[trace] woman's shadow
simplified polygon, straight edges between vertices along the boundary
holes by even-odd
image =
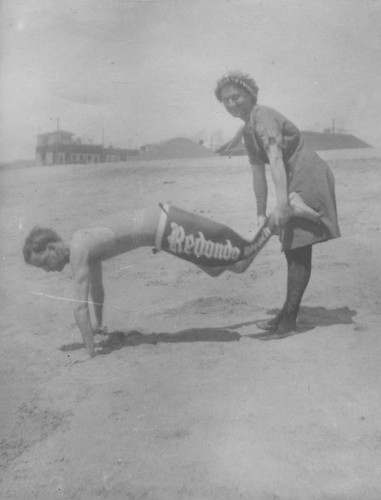
[[[224,342],[239,341],[242,336],[236,330],[246,326],[256,325],[259,321],[247,321],[223,327],[195,328],[187,329],[172,333],[166,332],[145,334],[136,330],[130,331],[126,331],[118,330],[104,334],[102,339],[97,341],[95,345],[100,349],[99,354],[108,354],[113,351],[121,349],[125,347],[133,347],[145,344],[155,345],[159,343],[210,342]],[[340,324],[354,324],[353,317],[358,313],[346,307],[337,308],[329,310],[323,307],[309,307],[307,306],[300,309],[297,331],[291,333],[282,338],[297,334],[304,333],[320,326],[325,326],[327,327]],[[262,331],[259,333],[248,334],[244,337],[264,341],[280,339],[272,337],[270,332]],[[65,351],[70,351],[83,348],[83,343],[72,343],[61,347],[60,350]],[[273,316],[280,311],[277,309],[271,309],[266,313]]]
[[[274,336],[271,331],[261,331],[260,333],[248,335],[251,338],[267,341],[268,340],[279,340],[290,336],[307,332],[312,330],[317,327],[327,327],[335,325],[344,324],[354,324],[353,318],[358,312],[350,309],[346,306],[330,310],[323,307],[312,307],[306,306],[300,308],[298,319],[297,330],[281,337]],[[281,311],[278,309],[271,309],[266,312],[272,317],[276,316]],[[262,322],[264,320],[261,320],[256,323]]]

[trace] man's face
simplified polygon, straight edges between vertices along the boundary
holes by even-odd
[[[30,260],[30,264],[36,267],[43,269],[47,272],[54,271],[62,271],[66,263],[64,257],[61,253],[57,251],[55,244],[48,244],[46,248],[43,252],[39,253],[33,253]]]
[[[251,110],[254,104],[253,98],[246,90],[241,88],[234,85],[230,85],[225,87],[221,90],[221,96],[222,102],[227,110],[231,115],[235,117],[240,118],[245,121],[249,121]]]

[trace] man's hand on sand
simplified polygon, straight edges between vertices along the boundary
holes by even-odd
[[[110,335],[110,331],[109,333],[107,326],[102,326],[104,327],[96,327],[94,330],[94,335],[108,336]]]
[[[95,353],[91,355],[86,351],[81,349],[82,350],[77,351],[73,351],[69,353],[67,353],[66,358],[64,362],[64,366],[71,366],[75,364],[82,363],[90,360],[97,355],[97,352],[93,352]]]

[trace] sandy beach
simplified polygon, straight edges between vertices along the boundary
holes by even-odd
[[[1,466],[0,495],[3,500],[104,500],[298,500],[376,500],[381,498],[381,337],[380,332],[381,158],[330,159],[329,163],[335,175],[341,238],[314,247],[312,277],[302,305],[297,333],[281,340],[267,340],[255,323],[279,310],[285,295],[286,268],[278,239],[274,236],[244,275],[226,274],[213,279],[190,264],[164,253],[154,255],[149,248],[140,249],[104,263],[105,324],[112,333],[103,353],[84,363],[74,363],[83,346],[72,313],[72,282],[69,268],[60,273],[47,274],[24,263],[22,253],[23,241],[34,224],[55,228],[65,239],[75,230],[108,215],[167,201],[225,223],[248,238],[254,234],[256,218],[250,168],[246,157],[219,158],[3,169],[0,173],[1,289],[1,363],[0,418]],[[275,197],[270,191],[270,207]]]

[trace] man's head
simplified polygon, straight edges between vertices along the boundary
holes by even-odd
[[[43,269],[48,272],[53,271],[61,271],[65,265],[69,260],[69,251],[63,244],[62,238],[61,238],[52,230],[48,228],[42,228],[37,226],[32,229],[29,235],[25,240],[23,250],[25,262],[29,264]]]

